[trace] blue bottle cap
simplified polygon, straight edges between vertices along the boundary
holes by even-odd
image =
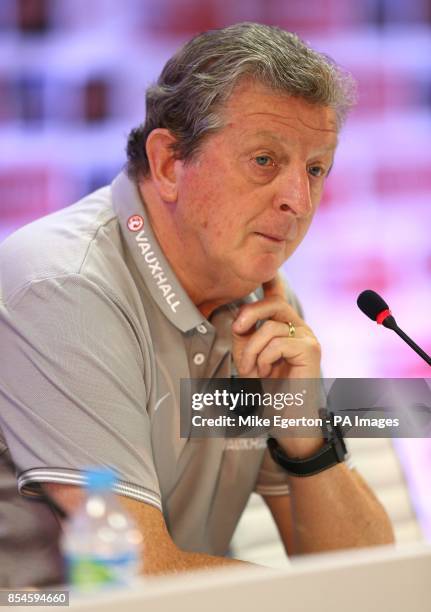
[[[88,490],[93,491],[103,491],[112,490],[113,487],[117,478],[115,471],[109,468],[98,466],[100,467],[90,467],[85,470],[86,482],[86,486]]]

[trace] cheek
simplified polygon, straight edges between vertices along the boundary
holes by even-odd
[[[217,244],[222,244],[229,234],[229,229],[231,225],[228,219],[220,208],[221,207],[217,206],[208,210],[207,225],[205,229],[207,230],[208,239]]]
[[[222,257],[226,256],[228,252],[230,252],[238,248],[243,242],[243,235],[242,226],[240,219],[233,206],[221,207],[218,202],[217,205],[211,207],[207,212],[207,225],[201,229],[201,238],[207,245],[212,252],[217,254]]]
[[[311,225],[312,221],[314,217],[314,211],[310,217],[308,218],[303,220],[301,224],[300,225],[299,233],[300,237],[300,241],[303,241],[302,240],[308,231]]]
[[[188,168],[185,178],[181,195],[182,201],[186,204],[182,212],[182,216],[185,223],[191,223],[195,232],[203,234],[202,238],[216,247],[218,242],[226,248],[229,242],[233,242],[243,224],[241,220],[241,215],[238,210],[240,198],[236,196],[236,184],[221,163],[213,159],[211,164],[202,162]],[[213,167],[218,167],[217,173]]]
[[[181,214],[183,227],[188,228],[187,232],[195,235],[201,242],[205,243],[209,246],[215,247],[224,240],[227,230],[231,224],[227,218],[225,212],[221,208],[218,201],[209,197],[207,193],[203,192],[199,193],[190,194],[187,204],[182,210]]]
[[[310,188],[310,192],[311,198],[313,205],[313,210],[315,211],[319,204],[322,197],[324,188],[324,184],[323,180],[318,182]]]

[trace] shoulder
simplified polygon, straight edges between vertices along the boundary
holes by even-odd
[[[113,243],[120,243],[119,236],[118,222],[112,207],[111,198],[111,189],[109,186],[98,190],[72,205],[35,221],[21,228],[0,244],[0,292],[3,301],[11,300],[32,283],[73,275],[81,274],[91,257],[100,257],[104,252],[112,251]]]

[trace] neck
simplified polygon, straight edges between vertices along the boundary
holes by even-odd
[[[176,276],[194,304],[205,317],[209,318],[216,308],[245,296],[254,290],[256,286],[239,278],[233,277],[228,270],[221,270],[219,265],[212,267],[207,260],[203,251],[195,244],[191,244],[191,240],[181,234],[175,222],[175,204],[166,203],[161,200],[151,181],[146,181],[138,185],[140,196],[145,201],[152,229],[163,252]]]

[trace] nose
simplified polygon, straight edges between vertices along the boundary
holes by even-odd
[[[307,170],[301,165],[292,163],[279,175],[278,180],[277,190],[274,203],[277,210],[293,213],[296,217],[306,218],[310,216],[313,208],[311,199],[309,178]]]

